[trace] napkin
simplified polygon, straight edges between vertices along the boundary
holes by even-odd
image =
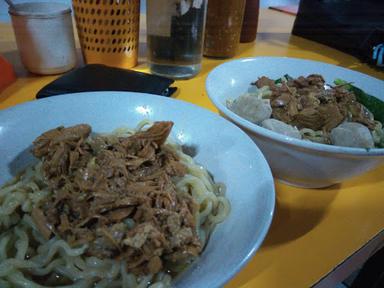
[[[36,98],[38,99],[56,95],[80,92],[99,91],[125,91],[146,93],[155,94],[163,96],[171,96],[178,88],[169,86],[174,82],[174,80],[163,77],[131,70],[122,69],[99,64],[89,64],[85,66],[68,72],[44,87],[37,93]]]

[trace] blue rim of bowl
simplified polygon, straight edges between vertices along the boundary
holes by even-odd
[[[262,157],[261,159],[264,163],[264,170],[269,176],[268,182],[270,182],[271,189],[270,193],[271,195],[266,202],[267,202],[266,217],[266,224],[261,230],[257,237],[251,245],[250,249],[240,262],[228,273],[223,277],[221,277],[217,287],[220,287],[228,282],[238,273],[243,269],[245,265],[249,262],[259,249],[263,243],[271,226],[275,210],[276,194],[273,176],[268,163],[260,149],[250,138],[244,131],[234,124],[215,113],[209,110],[192,103],[182,100],[164,97],[154,94],[133,92],[113,91],[102,91],[96,92],[91,91],[87,92],[70,93],[63,95],[57,95],[49,97],[21,103],[0,111],[0,117],[3,112],[10,111],[14,112],[19,107],[25,107],[39,105],[38,103],[50,103],[55,102],[59,99],[62,99],[72,97],[74,102],[79,101],[79,96],[91,97],[93,96],[85,96],[85,94],[106,94],[108,98],[122,95],[127,96],[126,94],[141,94],[140,97],[154,98],[160,101],[171,102],[177,102],[187,107],[209,114],[214,117],[219,121],[225,121],[227,125],[238,131],[246,139],[250,142]]]
[[[264,128],[245,119],[239,116],[226,107],[227,106],[215,97],[215,93],[210,86],[215,73],[220,70],[235,63],[247,62],[252,61],[256,61],[259,59],[272,59],[275,61],[281,59],[289,60],[290,59],[297,61],[310,62],[316,63],[334,68],[335,66],[339,69],[359,74],[362,76],[371,78],[379,82],[380,80],[362,73],[345,68],[322,62],[299,58],[283,57],[250,57],[248,58],[242,58],[226,62],[213,69],[208,75],[206,81],[206,88],[208,96],[215,106],[221,112],[238,125],[264,137],[269,138],[275,141],[298,147],[307,150],[311,150],[319,152],[334,153],[342,155],[365,156],[384,156],[384,148],[358,148],[346,147],[323,144],[292,138]]]

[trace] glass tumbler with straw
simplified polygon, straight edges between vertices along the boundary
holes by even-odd
[[[151,72],[155,74],[175,79],[187,79],[192,77],[199,73],[201,65],[204,31],[206,15],[207,0],[147,0],[147,33],[148,55],[148,62]]]

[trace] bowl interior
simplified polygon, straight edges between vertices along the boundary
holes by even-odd
[[[270,225],[274,208],[274,184],[268,164],[259,150],[249,137],[233,124],[206,110],[184,102],[153,95],[134,93],[103,92],[71,94],[43,99],[17,106],[0,112],[0,185],[34,160],[29,151],[31,143],[38,135],[47,130],[62,125],[66,126],[81,123],[90,123],[96,132],[108,132],[120,126],[134,127],[142,119],[159,120],[170,120],[176,122],[171,137],[180,144],[193,147],[197,153],[194,160],[203,165],[213,174],[216,181],[225,183],[227,190],[227,196],[231,202],[232,210],[227,220],[217,227],[201,257],[175,281],[176,287],[217,287],[222,285],[238,272],[260,246]]]
[[[319,74],[323,76],[327,83],[332,84],[335,79],[339,78],[351,82],[356,86],[362,89],[366,92],[384,101],[384,81],[369,76],[361,73],[337,66],[320,62],[296,58],[278,57],[255,57],[236,60],[227,62],[219,66],[210,73],[207,80],[207,89],[215,89],[214,93],[211,97],[220,100],[225,104],[226,99],[231,98],[236,98],[241,94],[246,92],[252,82],[256,81],[260,76],[266,76],[272,79],[277,79],[281,77],[286,73],[293,77],[303,76],[307,76],[311,74]]]

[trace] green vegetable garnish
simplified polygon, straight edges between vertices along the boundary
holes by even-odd
[[[279,84],[282,83],[282,78],[278,78],[280,79],[275,80],[275,84]]]
[[[275,84],[278,84],[284,82],[282,81],[287,81],[295,79],[294,78],[287,74],[286,73],[283,77],[276,80],[275,79]]]
[[[340,79],[337,79],[333,81],[335,85],[343,85],[347,90],[352,92],[355,94],[357,101],[366,107],[374,116],[375,120],[380,121],[383,125],[384,123],[384,102],[377,98],[364,92],[363,90],[345,81]]]
[[[293,80],[295,79],[288,74],[286,74],[285,73],[284,78],[288,80],[287,81]]]

